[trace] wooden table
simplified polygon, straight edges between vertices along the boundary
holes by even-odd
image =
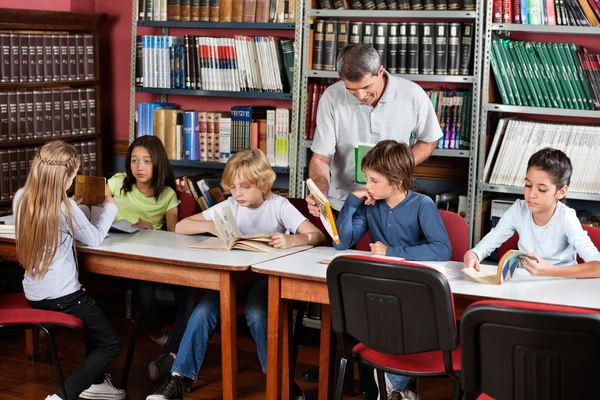
[[[338,252],[330,247],[318,247],[283,258],[251,266],[252,271],[269,275],[269,305],[267,367],[267,399],[289,399],[291,383],[289,360],[289,332],[288,309],[285,305],[285,300],[300,300],[322,304],[320,356],[319,361],[319,399],[331,399],[331,340],[330,336],[331,324],[326,277],[327,265],[320,264],[321,260]],[[463,273],[463,262],[447,262],[421,262],[426,265],[434,268],[446,275],[455,299],[479,300],[484,299],[499,299],[523,301],[596,309],[600,309],[600,298],[597,294],[600,284],[600,279],[580,279],[533,277],[523,269],[517,269],[511,282],[501,285],[486,285],[477,283]],[[356,251],[347,251],[343,253],[369,255],[367,252]],[[462,310],[457,310],[457,316],[462,315]]]
[[[178,235],[172,232],[149,230],[143,230],[134,234],[112,233],[97,247],[78,246],[78,258],[80,267],[89,272],[119,277],[216,290],[220,290],[223,390],[223,399],[237,400],[237,375],[236,284],[240,284],[251,279],[250,266],[305,250],[311,246],[305,246],[269,253],[193,249],[188,246],[201,242],[207,237]],[[16,259],[15,240],[13,234],[0,235],[0,259]]]

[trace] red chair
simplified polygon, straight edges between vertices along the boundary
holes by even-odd
[[[436,270],[419,264],[404,261],[386,262],[363,256],[347,256],[334,259],[327,269],[327,282],[331,308],[332,328],[336,335],[341,358],[334,399],[341,399],[347,360],[373,368],[377,370],[381,399],[387,398],[384,372],[414,377],[450,376],[455,379],[454,398],[459,399],[461,395],[458,374],[461,368],[460,351],[458,344],[451,290],[446,278]],[[353,341],[359,341],[358,345],[351,345]]]
[[[66,393],[65,386],[64,377],[56,349],[54,335],[50,332],[48,328],[61,327],[78,328],[82,328],[84,324],[81,319],[65,313],[35,309],[30,307],[23,293],[0,295],[0,327],[4,327],[8,326],[26,329],[40,329],[47,334],[48,344],[57,373],[62,394]]]
[[[476,303],[465,312],[460,328],[462,369],[461,378],[466,400],[474,399],[477,393],[486,393],[477,399],[507,400],[512,399],[543,400],[600,399],[600,388],[596,380],[600,375],[600,315],[598,311],[561,306],[509,301],[481,301]]]

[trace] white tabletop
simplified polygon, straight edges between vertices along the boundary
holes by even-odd
[[[168,261],[201,265],[206,264],[216,267],[220,266],[237,269],[245,269],[252,265],[257,264],[309,249],[311,246],[303,246],[267,253],[236,250],[227,251],[223,250],[197,249],[188,246],[200,243],[208,237],[197,235],[196,236],[180,235],[173,232],[150,230],[141,230],[133,234],[110,232],[109,236],[99,246],[93,247],[78,244],[78,249],[85,253],[108,254],[118,254],[127,258],[142,257],[160,259]],[[15,239],[15,234],[0,234],[0,237]]]
[[[429,261],[421,263],[434,268],[443,273],[447,277],[452,293],[477,297],[497,299],[525,301],[596,309],[600,309],[600,279],[581,279],[534,277],[522,269],[517,269],[511,281],[501,285],[489,285],[477,283],[461,271],[464,267],[462,262],[433,262]],[[307,280],[326,281],[327,264],[319,264],[321,260],[339,252],[331,247],[318,247],[277,260],[272,260],[256,265],[252,264],[252,270],[260,273],[284,276]],[[359,251],[344,251],[343,253],[366,255],[371,253]]]

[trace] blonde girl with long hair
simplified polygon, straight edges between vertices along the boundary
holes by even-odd
[[[72,145],[59,141],[52,141],[43,146],[34,158],[25,186],[16,193],[13,203],[16,229],[16,244],[17,256],[25,271],[23,286],[25,295],[32,308],[62,312],[78,317],[83,321],[86,335],[86,358],[65,382],[66,394],[59,389],[46,400],[75,400],[79,398],[126,399],[125,391],[114,387],[107,376],[102,375],[104,368],[119,355],[121,348],[120,340],[104,314],[93,299],[79,283],[75,249],[75,239],[89,246],[98,246],[105,237],[117,212],[117,202],[110,196],[106,197],[102,214],[95,224],[90,223],[75,201],[67,197],[66,191],[72,184],[80,164],[80,156]]]

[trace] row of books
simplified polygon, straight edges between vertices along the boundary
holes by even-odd
[[[471,123],[472,93],[467,91],[443,91],[427,90],[427,95],[431,100],[437,116],[444,137],[438,140],[438,149],[444,149],[456,150],[463,149],[469,149],[471,132]]]
[[[600,0],[493,0],[493,23],[507,23],[541,25],[591,26],[598,26],[600,17]]]
[[[472,74],[474,25],[470,23],[402,23],[342,21],[317,19],[314,24],[314,33],[311,69],[318,70],[335,71],[337,58],[340,50],[349,43],[360,43],[371,44],[379,52],[382,65],[391,73],[437,75],[468,75]]]
[[[187,35],[183,37],[143,35],[136,38],[136,85],[145,87],[237,91],[290,92],[293,80],[294,44],[292,39],[259,36],[255,37],[239,36],[228,38],[203,37]]]
[[[29,172],[35,155],[41,147],[30,147],[0,150],[0,201],[8,201],[12,199],[17,190],[25,184]],[[81,162],[78,174],[83,175],[95,175],[97,168],[97,146],[96,141],[74,143],[74,145],[81,156]]]
[[[214,175],[209,173],[202,173],[191,176],[184,176],[176,179],[177,190],[181,193],[186,193],[192,196],[192,197],[202,212],[215,205],[227,199],[226,198],[223,189],[219,186],[218,181]]]
[[[296,5],[296,0],[138,0],[138,20],[161,21],[190,21],[213,22],[225,22],[266,23],[270,22],[277,23],[295,23]]]
[[[96,133],[96,101],[94,88],[78,89],[31,90],[0,92],[0,141],[15,141],[42,138],[56,138]]]
[[[41,82],[95,80],[95,61],[94,36],[90,34],[62,34],[40,33],[33,34],[19,33],[0,33],[0,82]]]
[[[239,106],[232,106],[230,112],[204,112],[177,110],[173,103],[138,103],[138,136],[147,134],[159,137],[165,146],[169,158],[176,160],[193,160],[209,162],[227,162],[234,152],[249,148],[259,148],[266,154],[271,166],[284,167],[289,166],[289,146],[290,110],[283,108]]]
[[[492,184],[507,186],[523,186],[528,161],[532,154],[545,147],[552,147],[562,151],[571,159],[573,170],[569,190],[574,192],[589,193],[600,193],[600,165],[597,161],[597,155],[600,151],[600,127],[591,125],[582,125],[533,122],[511,117],[500,119],[490,149],[484,168],[483,175],[484,182]]]
[[[491,64],[503,103],[511,105],[590,110],[600,109],[600,76],[598,72],[600,68],[600,55],[588,53],[585,48],[572,44],[513,41],[508,39],[492,39]]]
[[[319,0],[318,3],[321,9],[332,9],[383,10],[460,10],[473,11],[476,9],[475,0]]]

